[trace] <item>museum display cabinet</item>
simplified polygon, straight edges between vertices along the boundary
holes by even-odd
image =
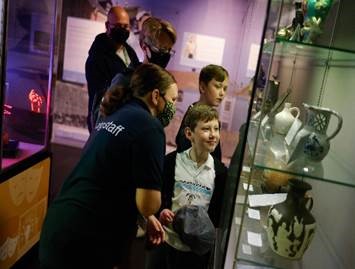
[[[2,137],[0,148],[0,161],[1,165],[0,180],[0,268],[9,268],[38,241],[40,228],[46,211],[48,198],[50,167],[49,139],[50,131],[50,108],[53,58],[56,0],[35,1],[12,0],[0,2],[0,19],[1,23],[0,36],[0,70],[1,110],[0,125]]]
[[[221,227],[217,235],[215,268],[321,268],[325,269],[342,268],[355,268],[355,233],[352,227],[354,222],[355,180],[354,162],[355,158],[355,143],[353,122],[355,93],[355,42],[353,16],[355,12],[355,2],[350,0],[295,0],[271,0],[268,5],[256,76],[253,83],[253,89],[248,119],[244,126],[245,132],[231,162]]]

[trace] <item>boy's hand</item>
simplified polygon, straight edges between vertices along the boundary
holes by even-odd
[[[163,228],[161,224],[157,218],[153,215],[152,215],[148,217],[147,228],[147,236],[150,243],[154,245],[158,245],[162,243],[164,240],[165,233]]]
[[[159,218],[160,222],[164,225],[168,225],[168,224],[172,223],[175,215],[172,211],[168,209],[165,209],[161,211]]]

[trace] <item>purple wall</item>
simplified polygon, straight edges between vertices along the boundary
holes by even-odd
[[[169,1],[154,0],[152,3],[152,10],[153,14],[171,21],[176,28],[178,33],[178,39],[175,48],[177,52],[169,65],[169,69],[183,71],[191,71],[191,67],[180,65],[180,60],[182,48],[182,41],[184,32],[189,32],[218,37],[225,39],[225,47],[222,65],[230,72],[232,81],[236,79],[235,75],[236,73],[239,55],[240,42],[241,38],[243,14],[245,13],[247,1],[223,0],[191,0]]]
[[[180,64],[181,51],[184,32],[189,32],[218,37],[225,39],[225,47],[222,65],[229,71],[231,80],[235,82],[237,86],[244,85],[248,82],[249,78],[246,77],[246,69],[249,52],[250,43],[260,43],[261,34],[263,26],[267,1],[261,0],[181,0],[177,1],[167,0],[133,0],[128,2],[130,6],[138,6],[144,9],[151,11],[153,15],[170,21],[176,28],[178,35],[177,42],[175,46],[176,54],[169,64],[168,69],[182,71],[192,71],[191,67]]]

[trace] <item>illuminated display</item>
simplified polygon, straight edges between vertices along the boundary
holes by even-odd
[[[39,113],[41,112],[41,108],[43,103],[43,97],[42,97],[33,89],[32,88],[28,96],[28,97],[30,101],[31,107],[31,111],[34,112]]]

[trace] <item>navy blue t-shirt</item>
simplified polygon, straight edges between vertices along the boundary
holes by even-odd
[[[85,147],[80,160],[78,164],[64,183],[58,196],[49,209],[43,228],[41,239],[42,258],[49,263],[55,263],[57,259],[61,259],[64,267],[68,251],[67,249],[62,252],[52,256],[51,248],[55,248],[55,244],[64,244],[63,239],[69,248],[86,248],[98,253],[102,251],[108,255],[115,253],[120,249],[116,247],[134,233],[138,212],[135,202],[135,193],[137,188],[160,190],[162,183],[163,162],[165,153],[165,136],[163,127],[157,119],[152,116],[144,102],[134,98],[97,125],[91,135]],[[85,238],[90,238],[89,242],[85,242]],[[81,240],[74,240],[80,235]],[[59,233],[61,238],[57,238]]]

